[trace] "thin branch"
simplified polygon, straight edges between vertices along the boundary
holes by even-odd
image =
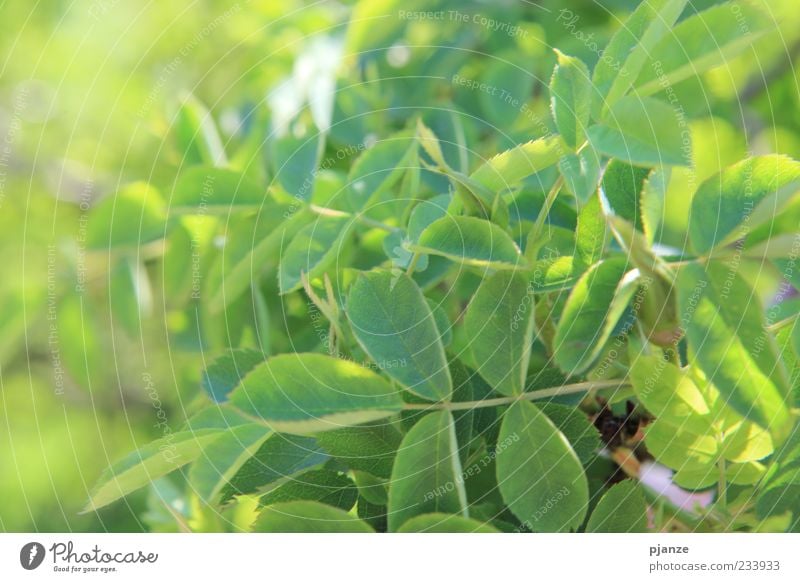
[[[493,398],[477,401],[455,402],[445,402],[426,404],[406,404],[403,409],[412,410],[470,410],[476,408],[485,408],[512,404],[518,401],[527,401],[538,400],[571,394],[586,392],[597,389],[618,388],[630,387],[630,383],[624,380],[608,381],[585,382],[543,389],[525,393],[515,396]]]

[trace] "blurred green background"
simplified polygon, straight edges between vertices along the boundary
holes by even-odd
[[[264,184],[269,175],[265,144],[270,130],[310,100],[325,90],[316,81],[338,82],[332,118],[359,122],[335,126],[327,148],[340,148],[367,140],[371,131],[402,125],[415,110],[435,103],[468,112],[477,122],[466,130],[487,154],[542,134],[542,128],[485,93],[464,90],[450,81],[453,75],[478,79],[520,94],[534,112],[548,112],[542,93],[553,65],[552,46],[594,64],[600,48],[637,2],[627,0],[558,2],[416,0],[356,2],[245,1],[123,2],[116,0],[31,2],[17,0],[0,2],[0,320],[0,531],[136,531],[160,528],[165,513],[152,491],[143,491],[99,513],[80,514],[93,482],[111,461],[182,423],[197,401],[205,351],[254,343],[253,322],[208,317],[197,331],[193,308],[185,308],[194,248],[219,245],[216,219],[179,219],[168,240],[155,236],[133,252],[110,252],[95,244],[111,223],[123,230],[142,218],[119,206],[117,216],[91,215],[99,202],[123,191],[133,198],[147,195],[146,182],[167,197],[181,167],[193,153],[180,130],[187,114],[208,108],[216,122],[228,159]],[[796,72],[800,25],[796,0],[760,1],[780,26],[743,56],[701,78],[687,81],[674,88],[692,123],[695,164],[673,176],[662,243],[682,247],[691,194],[698,181],[749,154],[777,152],[800,158],[800,107]],[[399,17],[401,10],[456,10],[520,27],[514,34],[459,20]],[[577,29],[565,26],[565,8],[579,17]],[[394,76],[401,81],[376,84],[364,81]],[[715,3],[703,0],[692,5],[699,10]]]

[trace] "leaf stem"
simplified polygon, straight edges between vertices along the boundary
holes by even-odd
[[[767,326],[767,330],[771,332],[775,332],[780,330],[793,324],[800,318],[800,312],[789,317],[779,321],[771,325]]]
[[[384,230],[388,232],[393,232],[401,230],[379,221],[369,218],[361,213],[352,213],[333,209],[316,205],[317,204],[309,204],[308,207],[311,211],[319,215],[324,216],[340,218],[351,218],[365,225]]]
[[[408,266],[406,271],[406,275],[410,277],[412,276],[416,268],[417,264],[420,259],[421,255],[419,252],[415,252],[413,255],[411,260]]]
[[[727,506],[727,490],[726,467],[726,463],[724,457],[720,457],[718,464],[719,472],[718,495],[718,504],[724,511]]]
[[[444,402],[425,404],[408,403],[404,405],[404,409],[411,410],[470,410],[476,408],[485,408],[512,404],[519,401],[526,401],[539,400],[564,395],[586,392],[596,389],[619,388],[629,387],[630,383],[625,380],[585,382],[549,388],[528,392],[515,396],[501,397],[475,401],[457,402]]]
[[[554,203],[558,196],[560,190],[564,183],[564,177],[560,175],[546,196],[541,209],[534,225],[527,238],[528,245],[536,244],[542,233],[546,221]]]

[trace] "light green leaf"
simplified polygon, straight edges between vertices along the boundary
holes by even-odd
[[[497,269],[510,269],[525,268],[526,262],[519,249],[507,233],[498,226],[488,221],[473,217],[461,216],[447,216],[432,223],[420,236],[418,243],[411,246],[412,251],[443,256],[451,260],[473,266]]]
[[[598,357],[639,286],[640,274],[637,269],[629,270],[626,257],[615,257],[596,264],[582,276],[570,294],[559,321],[553,343],[555,351],[555,361],[562,370],[571,375],[578,374],[588,369]]]
[[[221,429],[201,429],[194,431],[178,432],[150,443],[137,451],[131,453],[105,471],[92,492],[88,503],[84,511],[96,510],[117,500],[163,476],[195,460],[205,447],[221,436]]]
[[[352,362],[337,359],[324,354],[285,354],[272,357],[249,373],[231,395],[230,402],[246,414],[260,419],[276,431],[297,434],[307,434],[359,424],[390,416],[402,409],[402,400],[399,393],[387,382],[375,373]]]
[[[701,434],[710,431],[713,420],[709,407],[703,394],[694,383],[689,375],[673,364],[658,356],[641,354],[631,354],[630,377],[636,396],[646,409],[663,422],[694,433]]]
[[[264,361],[264,355],[259,351],[248,349],[235,349],[227,352],[213,361],[203,372],[201,382],[204,389],[214,402],[224,402],[232,390],[238,385],[242,378],[258,364]]]
[[[624,219],[638,230],[642,232],[642,222],[640,206],[641,193],[647,178],[651,174],[651,169],[637,167],[618,160],[612,160],[606,167],[603,177],[600,190],[606,213]]]
[[[470,178],[494,192],[499,192],[513,187],[527,177],[537,173],[557,163],[565,149],[563,141],[560,136],[552,136],[525,143],[501,153],[488,160],[471,174]]]
[[[390,531],[397,531],[407,520],[422,514],[439,512],[459,514],[467,518],[467,502],[453,419],[449,411],[437,411],[428,414],[419,420],[408,432],[401,443],[392,472],[388,506],[388,523]]]
[[[676,111],[667,103],[647,97],[643,98],[628,96],[617,101],[606,114],[600,124],[590,127],[587,132],[589,141],[595,149],[607,155],[636,165],[649,166],[671,165],[686,166],[690,164],[691,146],[689,134],[682,131],[676,117]]]
[[[579,460],[564,436],[536,406],[526,401],[519,401],[511,406],[504,414],[498,439],[498,447],[503,446],[496,458],[497,480],[502,497],[511,511],[525,526],[534,531],[555,532],[574,530],[582,523],[587,512],[589,495],[587,479]]]
[[[260,513],[251,531],[262,533],[374,533],[373,529],[365,522],[340,509],[312,501],[295,501],[291,502],[280,503],[269,506]]]
[[[405,274],[380,270],[362,274],[350,288],[347,312],[354,335],[363,348],[385,373],[419,396],[434,401],[450,399],[452,391],[452,383],[443,345],[434,317],[420,288]]]
[[[279,269],[279,278],[280,294],[286,294],[301,287],[301,272],[311,279],[318,276],[334,263],[337,257],[342,251],[353,223],[349,218],[323,217],[307,225],[300,230],[284,250],[281,259]]]
[[[779,361],[774,340],[764,328],[762,309],[758,298],[739,274],[723,265],[711,262],[705,269],[699,264],[686,265],[678,273],[678,298],[680,313],[686,314],[686,336],[697,364],[718,389],[728,404],[741,415],[780,435],[787,429],[790,418],[786,402],[788,384],[783,367]]]
[[[689,233],[693,248],[699,253],[707,253],[717,246],[729,243],[746,236],[757,224],[760,215],[761,220],[770,220],[779,206],[779,194],[793,193],[792,184],[800,180],[800,163],[779,154],[750,158],[728,167],[702,183],[693,197],[689,225]]]
[[[272,431],[262,425],[254,424],[248,424],[230,429],[204,448],[200,457],[192,464],[188,475],[190,487],[204,501],[212,504],[217,502],[224,488],[235,475],[246,461],[252,457],[270,435]]]
[[[688,0],[649,0],[642,2],[612,37],[595,67],[592,78],[595,88],[593,111],[596,118],[602,117],[604,112],[615,105],[628,91],[642,69],[649,54],[662,38],[669,34],[671,28],[683,10]]]
[[[182,155],[181,165],[203,164],[220,167],[226,164],[227,160],[222,141],[210,112],[200,101],[193,96],[189,95],[183,101],[177,113],[174,129],[177,142]]]
[[[276,265],[281,247],[286,247],[299,231],[312,220],[312,215],[303,208],[297,208],[282,201],[278,202],[272,197],[268,197],[257,215],[253,228],[243,229],[232,234],[219,256],[219,267],[209,278],[214,280],[208,284],[211,294],[208,303],[209,310],[213,313],[218,313],[242,296],[253,284],[258,282],[264,268]]]
[[[489,524],[479,521],[457,515],[441,513],[430,513],[417,516],[408,520],[398,529],[398,533],[499,533],[501,532]]]
[[[747,2],[727,2],[691,16],[680,23],[655,46],[649,56],[647,65],[643,67],[635,83],[636,93],[643,96],[654,93],[711,69],[725,64],[754,43],[759,37],[773,26],[764,11]]]
[[[639,486],[633,480],[625,480],[611,487],[602,497],[593,511],[586,527],[586,532],[599,533],[641,533],[647,530],[647,505],[643,494]]]
[[[534,298],[525,275],[510,271],[500,271],[484,279],[469,305],[464,318],[465,331],[471,341],[471,348],[477,371],[493,388],[506,395],[520,394],[524,391],[535,327],[534,310]]]
[[[227,215],[233,212],[243,210],[257,210],[264,204],[267,197],[266,188],[259,186],[242,173],[232,170],[203,166],[196,166],[182,172],[175,183],[170,202],[170,210],[180,213],[192,213],[201,214],[214,213]]]
[[[556,126],[566,145],[574,150],[583,143],[591,112],[592,84],[588,69],[584,63],[578,58],[566,55],[556,49],[557,61],[550,84],[551,107]]]
[[[596,152],[591,147],[587,147],[578,154],[566,153],[558,162],[559,173],[563,176],[566,188],[582,203],[586,202],[597,187],[600,176],[600,161]]]
[[[101,200],[89,213],[86,228],[86,247],[91,250],[106,250],[135,249],[142,245],[164,238],[167,233],[167,221],[161,196],[155,188],[143,182],[137,182],[124,187],[117,193]]]

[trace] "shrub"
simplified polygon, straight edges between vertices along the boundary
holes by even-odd
[[[182,104],[171,138],[185,160],[167,202],[148,186],[132,185],[90,215],[89,243],[115,252],[166,244],[158,260],[167,302],[202,330],[199,348],[222,348],[201,374],[204,394],[183,426],[113,465],[99,481],[88,506],[94,510],[181,468],[181,496],[193,501],[196,513],[226,520],[245,512],[255,531],[493,531],[788,530],[798,518],[797,351],[796,301],[800,164],[780,154],[750,157],[706,174],[694,189],[684,234],[666,224],[671,188],[683,188],[696,165],[688,116],[674,88],[738,55],[770,25],[762,9],[734,1],[683,17],[686,0],[643,2],[599,53],[592,71],[581,59],[557,50],[545,97],[531,98],[534,82],[511,62],[469,56],[455,67],[442,56],[409,64],[400,82],[386,74],[386,60],[406,58],[390,27],[379,33],[365,24],[378,8],[359,2],[344,44],[344,75],[320,68],[310,87],[291,79],[299,100],[292,118],[270,117],[266,173],[260,163],[264,138],[258,131],[225,145],[207,111],[194,98]],[[672,494],[661,494],[650,485],[659,465],[673,470]],[[438,76],[447,76],[462,98],[437,100]],[[585,39],[567,14],[558,15],[573,39]],[[202,339],[222,329],[227,339],[221,347]],[[434,19],[434,13],[408,13],[396,21]],[[477,108],[506,134],[472,115]],[[780,290],[766,306],[764,286]]]

